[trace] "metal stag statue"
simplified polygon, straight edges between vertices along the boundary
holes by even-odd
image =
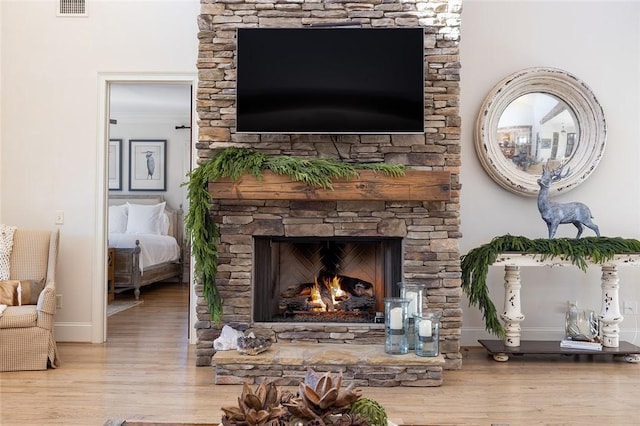
[[[544,165],[542,169],[542,176],[536,181],[540,187],[537,203],[542,219],[546,222],[550,239],[554,237],[559,224],[565,224],[572,223],[578,230],[576,238],[580,238],[583,231],[583,225],[593,230],[599,238],[600,235],[599,228],[592,220],[592,216],[589,208],[584,204],[579,202],[563,203],[558,203],[550,201],[548,197],[549,189],[552,183],[560,180],[569,175],[569,169],[562,175],[563,164],[555,169],[549,169]]]

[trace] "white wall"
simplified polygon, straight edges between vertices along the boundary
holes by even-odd
[[[96,247],[100,200],[104,195],[97,188],[103,145],[98,143],[100,127],[99,82],[101,73],[196,73],[198,0],[88,1],[89,18],[56,18],[54,1],[0,1],[0,94],[0,220],[22,227],[53,227],[55,209],[65,210],[65,223],[62,227],[58,282],[64,305],[56,317],[58,339],[91,341],[96,318],[92,310],[93,290],[99,288],[105,277],[94,267],[102,254]],[[512,233],[534,238],[546,236],[546,227],[538,215],[535,200],[510,194],[491,181],[478,162],[473,145],[473,128],[476,114],[486,93],[503,77],[519,69],[534,66],[550,66],[565,69],[588,83],[602,104],[608,121],[608,147],[600,166],[583,185],[558,200],[578,200],[589,204],[604,235],[640,238],[639,142],[640,127],[639,58],[640,3],[601,1],[463,1],[461,54],[462,70],[461,114],[463,119],[462,138],[462,254],[500,234]],[[563,314],[567,298],[577,300],[581,306],[599,309],[599,272],[595,269],[586,274],[574,270],[524,270],[523,308],[527,318],[523,324],[523,337],[560,336],[563,326]],[[478,337],[487,337],[478,309],[468,307],[465,311],[462,344],[475,344]],[[621,299],[640,300],[639,270],[621,270]],[[502,302],[502,271],[493,267],[490,276],[495,301]],[[622,325],[622,338],[632,338],[634,321],[629,317]],[[574,236],[574,227],[563,225],[558,236]]]
[[[502,78],[517,70],[535,66],[546,66],[564,69],[587,83],[603,106],[608,128],[608,143],[605,154],[597,170],[578,188],[555,199],[560,202],[581,201],[589,206],[603,235],[640,238],[640,171],[639,162],[640,106],[639,102],[640,2],[588,1],[497,1],[465,0],[463,4],[461,50],[462,174],[461,220],[462,228],[461,253],[488,242],[495,236],[509,234],[544,239],[548,231],[538,212],[535,199],[518,196],[502,189],[488,177],[477,158],[473,142],[473,131],[477,113],[486,94]],[[580,307],[600,310],[600,270],[594,267],[586,274],[572,268],[552,269],[523,268],[523,338],[560,338],[563,333],[566,300],[577,300]],[[465,300],[462,345],[474,345],[477,338],[488,338],[479,310],[467,307]],[[620,300],[640,300],[640,269],[624,267],[620,270]],[[492,267],[489,274],[492,298],[500,311],[504,292],[503,268]],[[621,338],[631,341],[634,337],[638,318],[627,316],[621,327]],[[577,230],[571,225],[560,225],[557,237],[574,237]],[[589,229],[583,235],[593,235]]]
[[[64,210],[66,223],[60,227],[61,234],[57,281],[57,292],[63,295],[63,307],[56,315],[56,333],[59,340],[90,341],[101,333],[101,324],[96,320],[95,293],[105,280],[103,268],[97,267],[103,256],[103,249],[95,242],[104,237],[100,207],[106,194],[98,185],[105,177],[99,173],[104,169],[105,150],[103,117],[98,113],[105,108],[99,103],[107,98],[99,85],[103,74],[196,74],[197,46],[197,17],[200,9],[199,0],[88,1],[88,18],[56,17],[56,1],[23,1],[3,0],[0,27],[2,50],[0,75],[2,123],[0,130],[0,192],[2,200],[0,215],[2,222],[23,227],[53,228],[55,210]]]
[[[3,65],[2,54],[3,50],[1,41],[2,37],[0,36],[0,129],[4,128],[2,125],[3,121],[2,106],[5,102],[2,102],[3,95],[2,84],[2,71]],[[3,6],[1,1],[0,4],[0,35],[3,33]],[[2,165],[2,157],[3,159],[2,150],[2,134],[0,131],[0,165]],[[4,223],[2,215],[2,197],[0,191],[0,223]],[[0,190],[2,187],[2,173],[0,173]]]

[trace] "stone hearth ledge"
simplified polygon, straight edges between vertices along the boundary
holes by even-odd
[[[275,343],[266,351],[256,356],[244,355],[235,350],[215,352],[212,362],[216,369],[215,384],[256,384],[268,379],[281,386],[297,386],[304,377],[307,368],[311,367],[318,371],[329,371],[333,373],[342,373],[344,385],[354,383],[358,386],[393,387],[398,386],[425,387],[441,386],[442,382],[442,373],[445,362],[443,355],[435,357],[420,357],[411,352],[404,355],[387,355],[382,345],[343,345],[315,343]]]

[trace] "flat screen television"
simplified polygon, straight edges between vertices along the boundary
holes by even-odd
[[[239,28],[237,32],[236,131],[240,133],[369,134],[408,133],[424,133],[424,36],[422,28],[368,28],[308,27],[304,28]]]

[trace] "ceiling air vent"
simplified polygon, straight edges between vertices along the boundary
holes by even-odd
[[[86,0],[59,0],[58,16],[87,16],[86,7]]]

